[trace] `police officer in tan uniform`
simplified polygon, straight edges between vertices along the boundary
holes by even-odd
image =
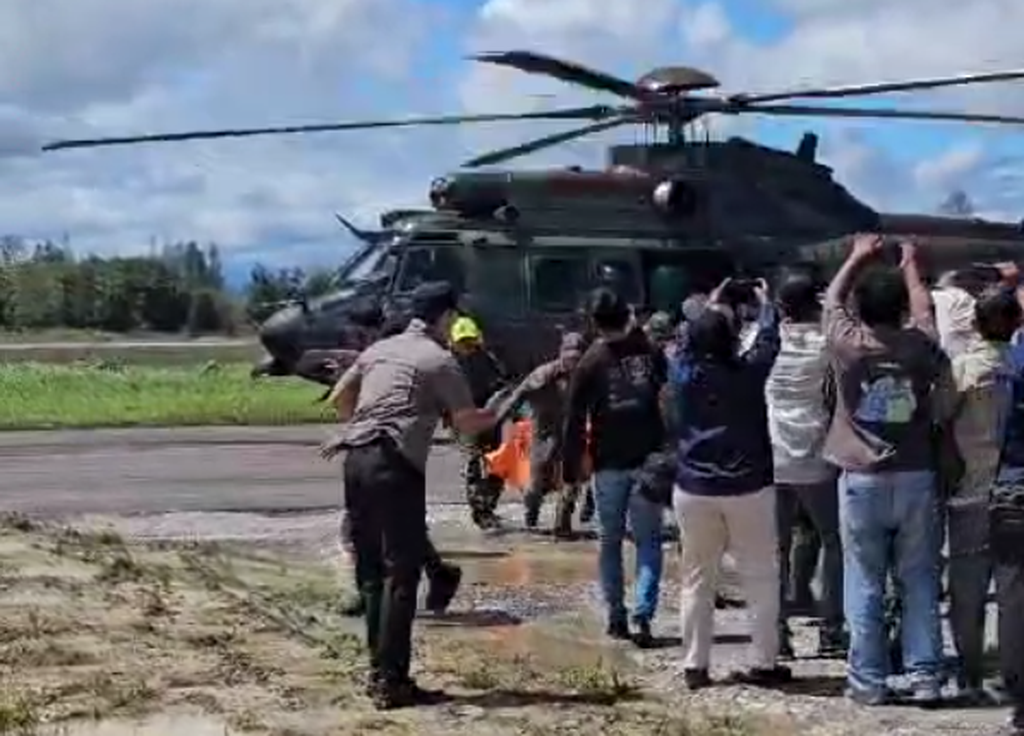
[[[444,347],[457,305],[456,294],[446,282],[422,284],[412,295],[413,318],[404,332],[369,346],[340,378],[330,397],[342,421],[349,420],[341,435],[324,446],[322,453],[326,458],[346,450],[344,466],[345,505],[365,609],[370,666],[368,692],[379,710],[436,702],[441,694],[423,690],[410,678],[411,640],[418,585],[430,545],[427,535],[425,467],[440,416],[446,412],[457,431],[471,436],[494,427],[497,419],[492,411],[474,407],[469,387],[452,354]]]

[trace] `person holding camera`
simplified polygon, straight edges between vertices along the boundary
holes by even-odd
[[[669,398],[677,450],[676,478],[672,501],[680,531],[681,624],[684,677],[688,688],[697,689],[710,685],[709,667],[713,636],[716,585],[724,553],[733,555],[752,615],[754,660],[751,670],[733,676],[735,682],[756,685],[778,685],[791,679],[792,672],[778,663],[779,570],[777,557],[776,504],[765,394],[765,386],[779,349],[778,321],[764,281],[756,282],[753,294],[759,306],[757,329],[751,348],[741,353],[735,306],[749,299],[744,287],[726,279],[710,296],[707,308],[689,323],[687,339],[669,366]]]
[[[841,534],[844,556],[844,607],[851,638],[848,659],[848,697],[866,706],[887,703],[892,695],[886,680],[892,672],[885,632],[885,591],[888,574],[894,571],[903,618],[901,629],[903,665],[910,678],[913,700],[924,705],[939,701],[942,648],[939,608],[940,537],[935,446],[936,428],[949,425],[956,394],[950,362],[938,344],[930,294],[920,276],[913,244],[901,243],[899,268],[882,265],[869,274],[864,271],[884,254],[885,242],[878,234],[857,235],[850,254],[828,287],[823,308],[823,326],[837,389],[834,412],[823,456],[840,469],[839,497]]]
[[[796,272],[783,276],[776,301],[781,317],[781,349],[773,367],[766,389],[776,488],[781,575],[779,624],[782,654],[793,656],[789,616],[797,598],[810,596],[808,580],[813,577],[818,561],[818,545],[812,545],[813,556],[795,555],[794,565],[800,565],[792,577],[803,584],[790,586],[790,557],[793,550],[794,530],[801,513],[809,519],[812,533],[822,541],[823,565],[821,611],[825,623],[819,631],[819,654],[826,656],[843,655],[846,651],[843,611],[843,558],[839,532],[838,499],[835,469],[824,460],[822,453],[834,402],[834,386],[825,349],[825,337],[822,330],[818,283],[811,274]],[[796,594],[788,601],[787,592]]]

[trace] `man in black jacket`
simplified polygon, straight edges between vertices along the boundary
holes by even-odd
[[[594,487],[600,535],[599,567],[602,587],[608,611],[608,635],[618,639],[632,638],[640,646],[648,646],[652,640],[650,625],[656,611],[662,566],[662,507],[634,492],[637,474],[650,454],[663,448],[664,428],[659,402],[667,371],[664,353],[654,348],[641,330],[630,329],[630,309],[620,296],[608,289],[596,289],[591,296],[589,314],[598,336],[586,351],[570,380],[567,418],[564,437],[563,479],[568,485],[579,483],[584,454],[587,450],[587,424],[591,425],[589,449],[594,471]],[[622,547],[628,516],[636,549],[636,604],[632,615],[637,635],[632,634],[624,598]]]

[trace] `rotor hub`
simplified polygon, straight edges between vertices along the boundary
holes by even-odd
[[[720,83],[717,79],[706,72],[692,67],[676,66],[656,68],[642,76],[636,82],[636,86],[655,96],[664,97],[677,97],[696,90],[719,88]]]

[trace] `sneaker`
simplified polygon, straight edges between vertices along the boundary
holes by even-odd
[[[429,582],[429,586],[425,604],[427,609],[436,614],[443,614],[447,609],[458,591],[462,577],[462,569],[453,565],[445,565]]]
[[[632,637],[633,642],[638,648],[645,649],[653,648],[655,644],[655,639],[651,631],[650,622],[644,619],[634,618],[635,631]]]
[[[792,682],[792,671],[787,667],[779,665],[769,668],[752,668],[746,671],[737,672],[729,677],[730,684],[745,685],[756,687],[775,687]]]
[[[923,708],[934,708],[940,706],[942,699],[942,693],[937,684],[932,683],[928,684],[915,685],[911,691],[909,700],[913,704]]]
[[[606,630],[606,634],[611,638],[616,640],[627,641],[632,640],[633,637],[628,624],[624,619],[620,621],[613,621],[609,623]]]
[[[845,693],[845,697],[851,702],[855,704],[867,707],[877,707],[891,704],[894,700],[891,692],[887,690],[875,691],[870,691],[852,687],[848,687]]]
[[[684,681],[686,688],[691,691],[695,691],[709,687],[713,684],[707,669],[686,669],[683,673]]]

